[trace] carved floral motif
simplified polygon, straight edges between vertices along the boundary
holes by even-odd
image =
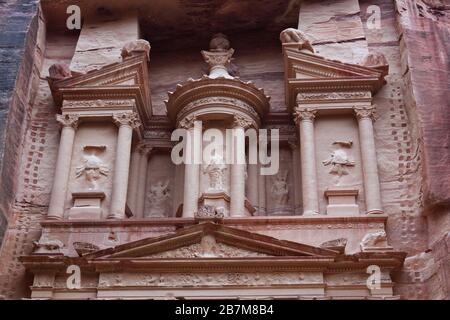
[[[363,92],[340,92],[318,93],[298,93],[297,96],[297,101],[306,100],[331,100],[350,99],[365,98],[369,98],[371,97],[370,92],[366,92],[362,91]]]
[[[299,124],[299,122],[303,120],[312,121],[315,119],[315,116],[317,112],[317,110],[310,108],[296,108],[294,114],[293,113],[294,118],[294,122],[297,124]]]
[[[57,114],[56,117],[57,122],[59,122],[62,126],[66,127],[70,127],[77,128],[77,127],[79,123],[79,115],[77,114],[65,114],[61,115]]]
[[[354,111],[356,116],[358,119],[362,119],[369,118],[373,120],[375,119],[375,109],[372,105],[371,107],[354,107]]]
[[[235,128],[239,127],[240,128],[246,129],[251,126],[253,122],[249,119],[248,118],[241,115],[234,115],[233,122],[233,127]]]
[[[195,122],[197,119],[198,118],[194,115],[188,115],[179,122],[179,128],[182,128],[188,130],[194,127]]]
[[[113,115],[113,119],[116,124],[119,125],[126,125],[130,126],[134,129],[139,127],[141,124],[137,114],[134,112],[124,112],[122,113],[117,113]]]

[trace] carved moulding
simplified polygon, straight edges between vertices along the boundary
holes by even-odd
[[[259,127],[262,120],[269,110],[269,97],[265,95],[263,90],[256,87],[250,82],[244,82],[239,79],[216,78],[212,79],[205,75],[203,78],[196,80],[190,80],[186,83],[182,85],[178,85],[175,92],[169,92],[169,98],[166,102],[169,118],[174,125],[190,115],[194,114],[200,117],[207,114],[221,115],[228,117],[238,114],[248,118]]]

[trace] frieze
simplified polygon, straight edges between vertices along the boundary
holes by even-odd
[[[136,106],[134,100],[124,99],[126,100],[109,100],[98,99],[94,100],[73,100],[69,101],[65,100],[63,103],[63,108],[71,109],[72,108],[104,108],[125,107],[123,106],[130,107]]]
[[[221,104],[230,105],[244,110],[249,113],[253,116],[257,118],[259,117],[257,112],[250,105],[243,101],[238,99],[219,96],[210,97],[198,99],[189,103],[180,111],[180,115],[186,114],[197,108],[215,104]]]
[[[297,96],[297,103],[298,101],[307,100],[335,100],[348,99],[352,99],[371,98],[371,96],[370,92],[362,91],[360,92],[332,92],[310,93],[312,92],[304,93],[298,93]]]
[[[137,273],[124,274],[110,273],[100,274],[99,287],[133,287],[137,286],[154,287],[171,287],[190,286],[194,287],[217,286],[233,286],[237,285],[256,286],[289,285],[296,285],[312,283],[317,284],[323,283],[323,277],[321,273],[284,272],[274,273],[241,273],[236,273]]]

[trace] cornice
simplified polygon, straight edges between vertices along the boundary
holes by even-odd
[[[253,108],[253,112],[262,119],[269,110],[269,97],[264,94],[264,90],[256,87],[253,83],[243,81],[238,78],[231,79],[225,78],[211,78],[206,76],[196,80],[190,79],[184,84],[179,84],[174,92],[168,92],[169,98],[166,102],[169,117],[174,124],[177,120],[178,113],[189,104],[201,99],[219,97],[224,97],[230,99],[236,99],[245,105],[246,104]],[[220,105],[220,102],[211,99],[210,103],[204,101],[204,106],[211,105]],[[252,112],[243,108],[243,112]],[[228,104],[225,101],[224,105]],[[195,106],[200,108],[202,106]]]

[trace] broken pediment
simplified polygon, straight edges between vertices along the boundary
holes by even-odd
[[[142,120],[147,121],[151,115],[151,107],[148,70],[148,50],[139,49],[124,56],[121,62],[110,64],[98,69],[90,71],[86,73],[75,73],[60,67],[51,66],[55,72],[50,72],[48,79],[54,101],[57,106],[64,108],[66,104],[73,105],[79,102],[108,100],[112,105],[111,101],[118,101],[118,103],[131,100],[136,107]]]
[[[143,259],[158,259],[175,258],[179,259],[204,258],[225,258],[248,257],[293,256],[309,257],[314,256],[321,257],[338,255],[336,251],[288,241],[280,240],[267,236],[210,222],[206,222],[182,229],[174,233],[154,238],[148,238],[101,250],[85,255],[84,258],[93,259],[138,258]]]
[[[297,50],[289,45],[283,45],[285,72],[285,84],[286,104],[291,112],[296,105],[297,94],[315,94],[328,93],[348,95],[355,92],[364,93],[364,99],[376,92],[385,84],[384,77],[387,73],[386,66],[367,66],[345,63],[335,60],[330,60],[320,56],[307,52]]]

